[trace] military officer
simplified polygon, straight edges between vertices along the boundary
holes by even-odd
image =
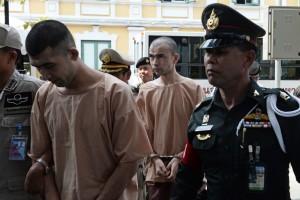
[[[139,83],[138,87],[143,84],[153,80],[154,78],[154,73],[152,67],[150,63],[149,57],[143,57],[139,59],[136,64],[136,68],[138,69],[138,75],[141,82]]]
[[[259,87],[255,81],[249,78],[249,69],[256,56],[256,39],[265,35],[266,31],[230,7],[219,3],[207,5],[202,14],[202,23],[206,31],[205,40],[201,47],[206,51],[204,59],[205,68],[209,83],[218,88],[213,96],[200,104],[194,111],[190,120],[188,130],[188,139],[181,163],[176,178],[172,196],[172,200],[187,199],[191,200],[195,198],[197,190],[202,183],[201,179],[204,173],[207,180],[207,200],[290,200],[288,170],[290,162],[294,170],[297,181],[300,182],[300,136],[299,132],[300,126],[300,116],[299,101],[283,90],[279,89],[268,89]]]
[[[128,82],[131,76],[131,73],[130,66],[136,63],[133,60],[127,56],[123,55],[115,50],[114,49],[106,48],[101,51],[99,55],[99,59],[102,61],[102,65],[100,71],[105,72],[103,73],[108,73],[114,76],[128,84]],[[138,89],[138,88],[131,86],[130,87],[135,97],[136,95],[137,97]]]
[[[27,155],[30,145],[30,114],[32,105],[36,91],[41,85],[43,81],[30,76],[21,74],[16,70],[16,66],[20,59],[22,46],[20,37],[18,31],[13,27],[4,24],[0,24],[0,156],[1,160],[0,169],[0,199],[10,200],[39,199],[39,195],[30,195],[24,191],[24,182],[26,174],[31,165],[31,160]]]
[[[257,81],[258,81],[260,77],[259,78],[259,74],[261,70],[261,68],[258,62],[256,61],[254,61],[250,67],[249,72],[250,77],[254,80]]]

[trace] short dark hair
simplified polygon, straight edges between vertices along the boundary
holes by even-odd
[[[76,46],[74,40],[74,39],[71,33],[66,26],[66,25],[58,21],[54,20],[46,20],[38,23],[33,26],[31,30],[28,34],[25,43],[27,53],[31,56],[36,56],[38,55],[48,47],[54,48],[60,51],[56,53],[59,53],[66,52],[69,48],[74,47]]]
[[[254,44],[247,42],[241,42],[237,44],[237,46],[240,50],[244,52],[247,51],[254,50],[256,54],[257,52],[257,48]]]
[[[129,71],[130,71],[130,70],[129,66],[128,68],[122,68],[122,70],[117,72],[107,72],[110,74],[114,76],[117,76],[119,74],[123,74],[123,75]]]

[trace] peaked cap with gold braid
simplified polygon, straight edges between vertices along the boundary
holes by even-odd
[[[116,51],[117,50],[107,48],[102,50],[99,55],[99,59],[102,61],[102,65],[100,71],[101,71],[105,73],[114,73],[122,71],[124,68],[128,68],[135,63],[133,60],[128,57],[123,55]]]
[[[214,3],[205,7],[202,13],[202,24],[206,31],[205,40],[200,48],[202,49],[217,48],[221,48],[226,47],[237,44],[243,42],[248,42],[254,45],[257,43],[257,38],[265,35],[265,30],[250,20],[234,9],[226,5],[218,3]]]

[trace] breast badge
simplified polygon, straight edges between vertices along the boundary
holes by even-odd
[[[262,113],[262,112],[261,108],[256,108],[254,113],[252,113],[244,117],[244,121],[243,123],[244,127],[257,128],[270,128],[271,126],[271,122],[270,124],[269,118],[266,114]]]

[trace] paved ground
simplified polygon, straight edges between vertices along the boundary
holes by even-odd
[[[294,200],[300,200],[300,183],[297,182],[293,173],[292,168],[290,168],[290,187],[291,199]]]

